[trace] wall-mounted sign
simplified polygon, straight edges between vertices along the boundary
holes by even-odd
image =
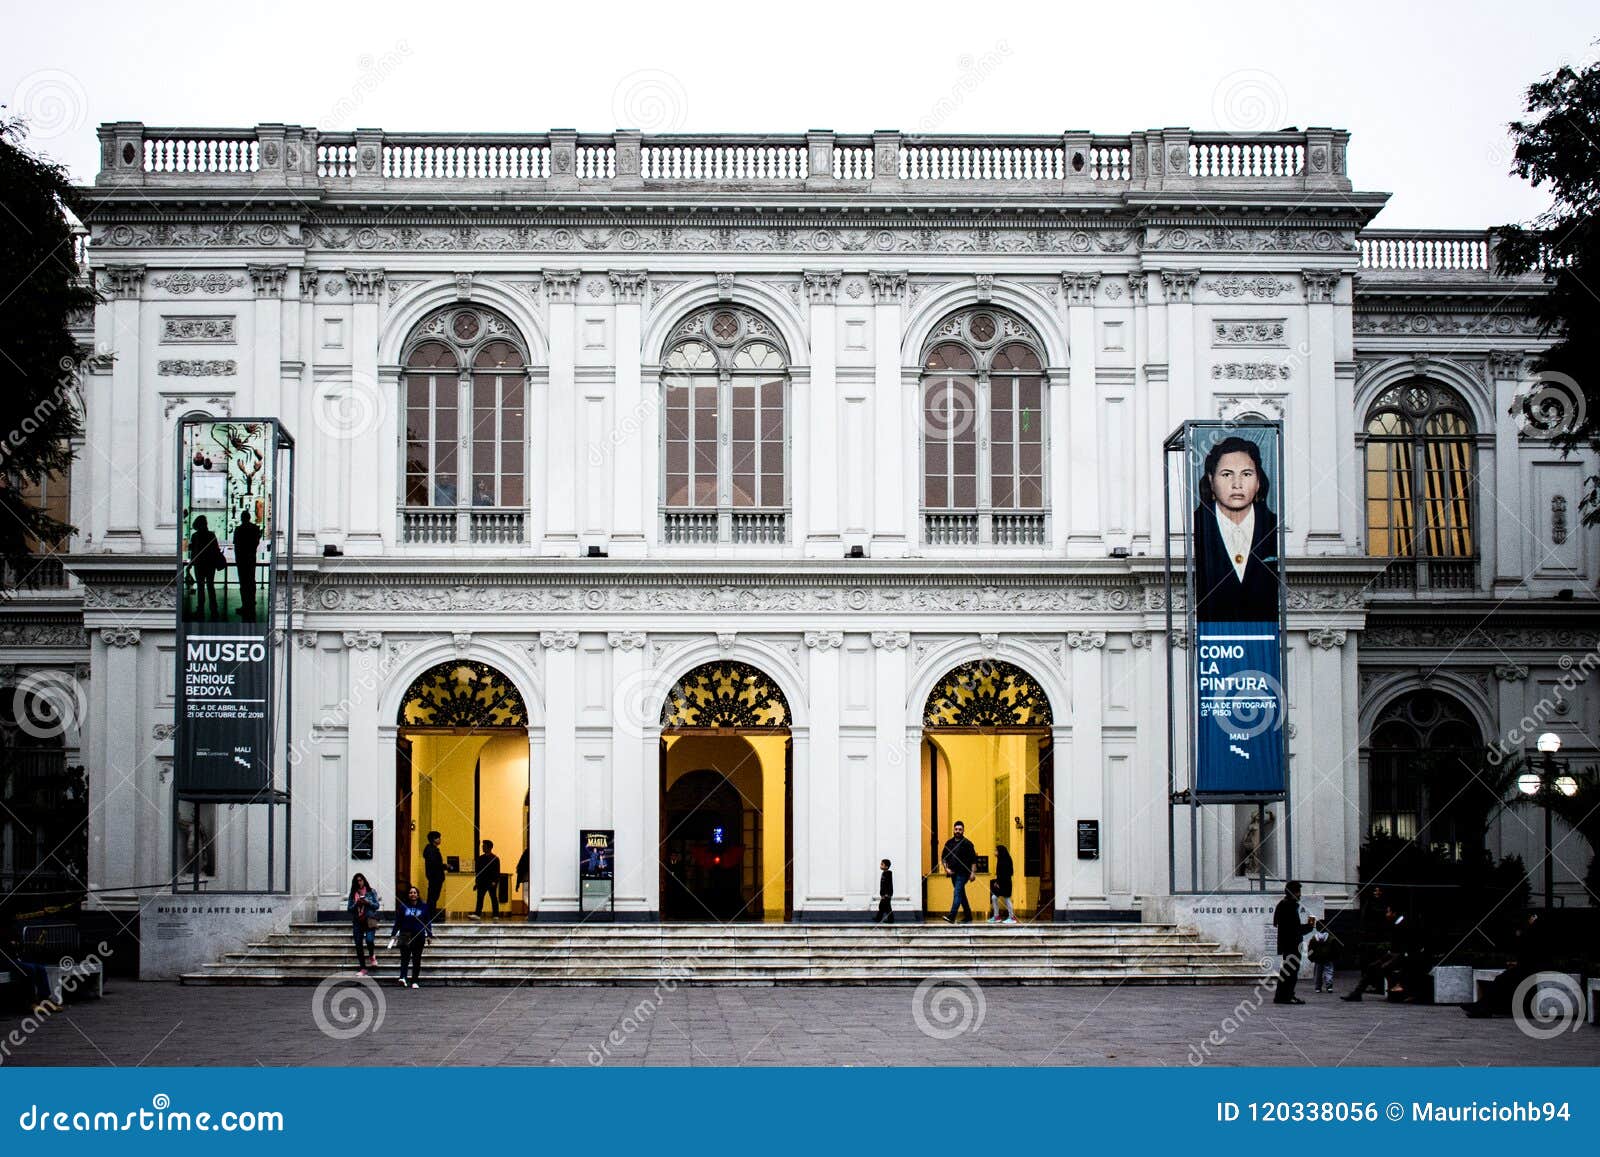
[[[614,905],[614,830],[585,829],[580,831],[579,888],[580,913],[612,913]]]
[[[1082,860],[1094,860],[1099,858],[1100,848],[1100,829],[1099,820],[1077,820],[1077,857]]]

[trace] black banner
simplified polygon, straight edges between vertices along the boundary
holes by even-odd
[[[273,420],[224,420],[186,416],[179,425],[177,725],[175,739],[175,784],[180,797],[246,802],[262,798],[272,785],[272,623],[278,427]]]

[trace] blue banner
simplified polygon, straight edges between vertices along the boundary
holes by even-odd
[[[1196,790],[1201,793],[1281,793],[1284,784],[1282,679],[1280,667],[1280,635],[1277,622],[1199,622],[1196,632],[1197,771]]]
[[[0,1144],[8,1153],[243,1152],[311,1154],[363,1145],[418,1154],[491,1150],[654,1152],[673,1134],[696,1148],[725,1149],[731,1137],[751,1139],[762,1153],[818,1152],[890,1154],[982,1149],[969,1121],[939,1107],[937,1088],[958,1087],[969,1106],[1018,1106],[1005,1125],[1006,1147],[1184,1154],[1355,1147],[1364,1153],[1495,1153],[1538,1147],[1566,1153],[1592,1152],[1600,1137],[1600,1072],[1593,1068],[1276,1069],[1272,1068],[1110,1069],[739,1069],[719,1068],[550,1070],[493,1068],[315,1069],[18,1069],[0,1069]],[[1021,1112],[1030,1106],[1058,1106],[1058,1112]]]

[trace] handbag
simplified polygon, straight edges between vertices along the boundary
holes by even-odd
[[[380,920],[374,915],[368,915],[365,919],[365,928],[369,931],[377,931],[380,927]]]

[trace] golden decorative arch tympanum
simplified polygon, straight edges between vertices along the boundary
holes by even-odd
[[[674,684],[668,693],[661,714],[662,729],[715,729],[784,730],[790,725],[790,710],[783,693],[764,672],[747,664],[729,660],[703,664],[692,669]]]
[[[1035,728],[1049,727],[1052,723],[1051,709],[1047,696],[1035,680],[1019,667],[1004,661],[984,659],[965,663],[948,672],[930,692],[924,711],[924,727],[928,729],[981,727],[1005,728],[1010,727]]]
[[[409,687],[400,709],[398,722],[401,726],[482,729],[527,727],[527,714],[520,692],[501,672],[481,662],[459,660],[441,663],[424,672]]]

